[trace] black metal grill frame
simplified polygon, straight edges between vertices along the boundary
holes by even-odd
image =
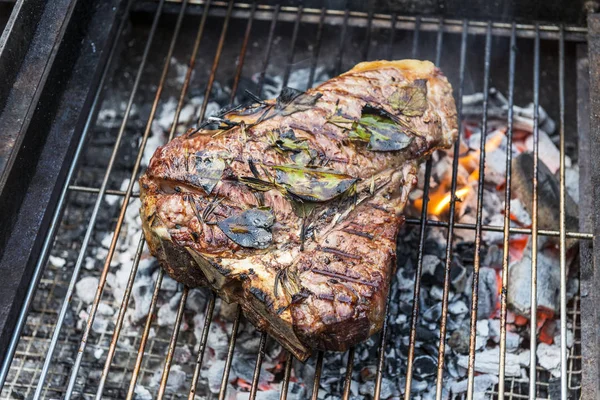
[[[413,57],[418,57],[420,31],[437,31],[436,64],[441,62],[444,34],[461,33],[460,78],[458,89],[458,112],[461,117],[469,35],[485,35],[484,86],[484,115],[482,123],[486,126],[492,39],[495,35],[509,36],[511,42],[509,58],[509,150],[512,137],[512,118],[517,37],[531,38],[534,42],[534,151],[537,171],[538,149],[538,118],[540,79],[540,39],[556,40],[559,45],[559,63],[560,143],[561,221],[559,230],[538,230],[537,213],[533,212],[531,229],[509,228],[510,202],[511,152],[507,151],[506,202],[504,226],[487,226],[482,223],[482,204],[485,157],[485,136],[481,141],[480,152],[477,224],[455,224],[456,197],[452,198],[448,223],[427,219],[429,184],[425,185],[423,208],[420,219],[409,219],[406,223],[419,225],[420,237],[417,276],[422,272],[425,233],[429,226],[447,228],[447,239],[442,316],[440,337],[445,337],[454,229],[473,229],[476,235],[473,291],[471,315],[476,315],[479,262],[482,231],[504,232],[504,246],[502,295],[500,383],[496,394],[500,399],[505,396],[504,363],[506,335],[508,257],[509,235],[516,233],[531,234],[533,243],[532,278],[536,272],[537,235],[558,237],[560,242],[561,280],[561,360],[562,364],[561,397],[568,399],[568,385],[566,336],[567,322],[566,285],[566,238],[590,240],[595,236],[587,232],[567,231],[564,218],[565,95],[564,90],[565,40],[586,41],[586,28],[541,24],[513,24],[390,15],[297,7],[271,6],[224,1],[197,1],[183,0],[178,6],[178,18],[173,30],[172,38],[129,185],[125,191],[107,189],[107,185],[123,135],[157,27],[168,1],[160,0],[155,8],[153,23],[103,182],[99,188],[64,185],[52,223],[53,229],[47,237],[40,255],[22,313],[0,373],[0,384],[4,384],[36,286],[43,272],[68,193],[74,191],[97,193],[97,199],[64,302],[60,311],[48,353],[33,397],[37,399],[47,394],[46,376],[54,361],[53,355],[65,317],[104,195],[109,194],[122,196],[123,203],[107,258],[102,271],[99,285],[65,392],[65,398],[71,398],[88,338],[110,267],[129,200],[139,195],[133,191],[143,152],[160,99],[169,67],[169,61],[176,45],[183,17],[190,10],[202,14],[170,133],[172,139],[185,100],[207,19],[211,16],[225,17],[199,119],[203,119],[217,71],[231,18],[243,18],[248,21],[232,91],[231,102],[235,97],[254,20],[271,20],[257,93],[262,92],[266,70],[269,64],[275,29],[279,21],[295,21],[288,66],[292,65],[300,21],[317,24],[317,38],[313,49],[309,87],[314,81],[324,24],[340,25],[340,51],[336,59],[337,73],[342,72],[343,47],[347,26],[364,27],[366,37],[363,58],[368,60],[371,30],[374,26],[390,29],[390,45],[394,40],[396,29],[413,30]],[[144,238],[140,237],[135,259],[96,395],[100,399],[109,372],[144,245]],[[132,398],[142,363],[164,273],[160,270],[131,378],[127,398]],[[183,292],[164,365],[158,398],[163,398],[176,344],[188,292],[187,286]],[[409,399],[411,385],[421,280],[415,280],[405,399]],[[202,337],[190,388],[190,399],[195,394],[215,304],[214,296],[208,303]],[[239,306],[232,330],[219,399],[224,399],[239,326],[242,316]],[[69,183],[77,170],[77,160],[85,143],[85,139],[98,109],[103,88],[101,83],[67,177]],[[385,322],[380,346],[374,399],[380,398],[386,338],[389,333]],[[472,318],[467,398],[473,398],[475,324]],[[267,336],[262,333],[250,398],[255,397]],[[440,340],[437,376],[437,399],[442,397],[445,340]],[[354,349],[350,349],[343,398],[349,398]],[[312,398],[316,400],[324,354],[318,353]],[[285,399],[292,366],[292,356],[288,355],[281,398]],[[456,192],[459,148],[458,143],[454,148],[452,192]],[[531,367],[529,398],[536,398],[537,370]],[[101,82],[106,78],[119,41],[115,40]],[[531,364],[536,365],[536,336],[531,336]],[[530,321],[532,333],[536,331],[536,314],[533,306]],[[427,160],[425,181],[430,182],[432,160]],[[535,179],[533,209],[537,209],[537,179]],[[532,287],[532,305],[536,300],[535,283]],[[120,36],[125,26],[125,17],[116,36]],[[289,66],[283,79],[287,82],[290,72]],[[200,3],[201,7],[192,9],[191,3]],[[129,1],[126,12],[130,11],[133,1]]]

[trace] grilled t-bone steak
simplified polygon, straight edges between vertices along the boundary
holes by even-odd
[[[423,60],[365,62],[305,93],[286,88],[277,100],[259,101],[246,108],[229,111],[214,119],[219,125],[214,129],[191,130],[156,151],[144,176],[140,178],[143,228],[150,249],[170,276],[191,287],[210,286],[224,301],[240,303],[245,316],[259,329],[267,331],[299,359],[304,361],[314,349],[343,351],[372,335],[383,326],[386,298],[395,260],[396,236],[403,221],[402,212],[409,193],[414,186],[419,162],[437,148],[449,148],[457,136],[456,111],[450,84],[438,68]]]

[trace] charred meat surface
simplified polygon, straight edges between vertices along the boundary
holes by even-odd
[[[403,221],[402,212],[409,193],[415,184],[419,162],[437,148],[449,148],[457,137],[456,111],[451,87],[444,75],[430,62],[413,60],[365,62],[305,93],[286,88],[276,100],[262,101],[245,108],[229,111],[217,119],[218,128],[191,130],[156,151],[145,174],[140,179],[144,233],[150,249],[170,276],[189,286],[210,286],[224,301],[240,303],[245,315],[258,329],[267,331],[298,358],[305,361],[314,349],[344,351],[381,329],[384,318],[386,296],[393,271],[396,249],[396,236]]]

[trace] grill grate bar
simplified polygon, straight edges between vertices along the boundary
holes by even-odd
[[[198,123],[200,123],[200,120],[204,117],[208,103],[207,99],[209,98],[213,86],[216,73],[220,60],[230,19],[234,4],[233,0],[230,0],[225,20],[223,24],[221,35],[218,44],[217,51],[215,56],[210,74],[205,93],[204,98],[200,112],[200,117]]]
[[[227,356],[221,383],[219,394],[219,400],[224,400],[226,394],[228,379],[230,373],[235,347],[240,321],[242,317],[241,307],[238,305],[231,333],[231,337],[229,343]]]
[[[132,269],[129,276],[125,292],[118,311],[117,319],[115,323],[115,327],[109,348],[107,356],[100,379],[96,395],[96,400],[101,400],[103,391],[113,358],[116,351],[117,343],[123,324],[126,312],[134,282],[141,255],[145,246],[145,241],[142,234],[140,238],[133,262],[134,267]]]
[[[592,240],[594,234],[587,232],[572,231],[566,230],[566,237],[571,239]],[[68,190],[87,193],[99,193],[99,188],[71,185]],[[531,228],[525,228],[509,227],[510,234],[525,234],[532,235],[534,230]],[[559,237],[561,231],[557,230],[553,230],[537,229],[538,236],[542,236]],[[481,228],[483,231],[498,232],[503,232],[505,227],[498,225],[482,225]],[[427,224],[434,227],[439,227],[448,228],[448,222],[429,219],[425,217]],[[461,229],[475,230],[477,225],[470,223],[455,223],[454,227]],[[109,189],[107,189],[106,194],[121,196],[125,196],[125,191]],[[405,221],[406,224],[415,225],[420,225],[423,219],[407,218]],[[139,193],[135,192],[130,196],[135,197],[139,197]]]
[[[289,386],[289,383],[291,375],[291,370],[293,362],[293,358],[292,354],[288,352],[286,358],[285,368],[283,381],[282,382],[282,386],[280,396],[280,400],[286,400]]]
[[[199,347],[197,359],[192,378],[192,381],[188,398],[190,400],[194,400],[197,386],[203,361],[205,351],[208,338],[209,329],[212,321],[215,304],[215,297],[214,292],[210,298],[206,313],[204,324]],[[261,342],[262,348],[264,354],[264,346]]]
[[[319,351],[317,357],[313,386],[311,400],[316,400],[318,399],[318,395],[320,384],[320,380],[322,372],[323,364],[323,358],[324,354],[323,351]]]
[[[281,13],[280,21],[293,21],[299,7],[261,4],[258,9],[257,19],[268,20],[273,18],[272,12],[279,6]],[[586,41],[587,27],[573,26],[565,26],[565,40],[578,41]],[[369,12],[348,11],[349,25],[363,27],[367,26],[368,22]],[[543,23],[539,25],[541,38],[558,40],[560,35],[560,28],[556,25]],[[517,37],[534,38],[536,23],[516,23]],[[462,33],[463,25],[463,20],[459,19],[448,18],[443,20],[445,33]],[[513,23],[505,22],[492,22],[492,33],[496,36],[510,36]],[[333,25],[341,25],[347,11],[346,7],[344,10],[328,9],[326,21]],[[389,28],[392,24],[392,18],[391,14],[373,13],[373,25],[378,28]],[[485,35],[488,21],[469,20],[468,34]],[[413,30],[417,16],[397,15],[398,27],[404,30]],[[318,23],[321,12],[321,8],[304,8],[303,22]],[[438,17],[421,17],[422,30],[437,32],[438,26]],[[247,18],[247,12],[251,7],[250,3],[237,2],[235,8],[233,16],[237,18]],[[223,10],[227,5],[227,1],[214,1],[213,4],[218,7],[211,13],[215,15],[222,15]],[[205,4],[206,0],[189,0],[195,4]],[[167,0],[171,2],[180,2],[183,0]]]
[[[421,24],[421,18],[422,17],[418,16],[415,21],[415,26],[413,32],[412,54],[412,59],[417,59],[417,57],[419,49],[419,35]]]
[[[565,169],[565,69],[564,27],[560,26],[559,51],[559,90],[560,128],[559,132],[560,138],[560,188],[559,215],[560,237],[559,241],[560,259],[560,326],[561,348],[561,398],[566,399],[568,394],[568,388],[567,363],[568,359],[567,346],[567,276],[566,253],[566,221],[565,202],[566,192]]]
[[[57,202],[56,209],[53,215],[49,231],[45,239],[32,276],[11,340],[0,369],[0,388],[4,387],[5,381],[18,344],[19,338],[26,321],[28,312],[31,306],[36,290],[44,269],[48,254],[53,244],[55,235],[59,226],[68,192],[68,185],[64,185]],[[111,47],[105,66],[103,68],[102,74],[88,115],[77,147],[73,156],[73,160],[65,178],[65,182],[70,182],[74,174],[80,156],[86,142],[87,135],[94,122],[94,117],[99,109],[104,88],[119,41],[115,40]],[[127,18],[122,18],[119,24],[115,37],[119,39],[124,29]],[[129,13],[133,0],[131,0],[126,4],[125,15]]]
[[[322,8],[321,16],[320,19],[317,31],[316,44],[313,49],[313,53],[311,57],[311,63],[309,79],[307,85],[307,89],[312,87],[314,83],[314,78],[316,71],[322,39],[324,21],[326,13],[326,9]]]
[[[65,295],[48,350],[34,396],[36,400],[40,398],[56,346],[61,329],[64,322],[69,304],[75,289],[75,285],[88,247],[102,201],[116,158],[119,147],[124,134],[126,125],[129,119],[134,98],[137,93],[143,72],[147,61],[163,8],[165,0],[161,0],[155,14],[151,30],[147,40],[141,62],[138,68],[133,86],[124,115],[123,121],[119,130],[115,143],[102,183],[98,198],[95,203],[75,266]]]
[[[343,55],[348,26],[349,19],[350,13],[350,9],[346,8],[343,19],[342,28],[340,36],[339,50],[336,59],[336,65],[335,72],[338,76],[341,72],[343,59]],[[346,7],[348,2],[346,1]]]
[[[348,350],[348,359],[347,363],[345,376],[344,381],[344,387],[342,397],[343,400],[348,400],[350,396],[351,383],[352,379],[352,375],[353,365],[355,353],[355,348],[353,347]]]
[[[189,291],[189,289],[186,285],[183,290],[175,321],[168,348],[167,355],[164,366],[158,393],[157,398],[158,400],[162,400],[165,393],[166,387],[175,349],[177,344],[177,338],[179,333],[185,307]]]
[[[184,1],[181,6],[161,75],[159,83],[145,130],[139,148],[137,158],[129,178],[129,182],[121,208],[120,212],[101,274],[95,296],[91,306],[77,354],[75,362],[71,372],[65,398],[69,399],[72,395],[87,343],[102,295],[110,267],[115,251],[133,189],[143,156],[147,141],[151,131],[152,122],[156,113],[161,95],[164,87],[171,62],[171,58],[178,40],[181,26],[187,5],[187,1]]]
[[[67,187],[69,191],[84,193],[98,194],[100,192],[100,188],[76,185],[70,185]],[[106,189],[105,192],[106,195],[114,195],[122,197],[126,197],[126,191],[120,190],[110,189]],[[135,198],[140,196],[138,192],[133,192],[130,196]]]
[[[275,10],[272,17],[272,21],[270,26],[269,35],[267,41],[267,49],[264,56],[263,64],[262,69],[260,75],[259,82],[257,86],[257,93],[258,97],[261,97],[267,68],[268,68],[271,52],[273,41],[275,29],[277,24],[280,7],[279,3],[275,8]]]
[[[416,58],[419,53],[419,41],[420,31],[427,32],[435,31],[437,33],[436,64],[440,64],[441,59],[443,32],[462,32],[460,74],[460,92],[458,102],[459,115],[462,120],[462,98],[466,66],[466,48],[469,34],[480,34],[484,32],[486,36],[486,48],[484,93],[486,100],[489,89],[489,74],[491,50],[491,38],[500,30],[502,35],[506,35],[507,27],[489,22],[484,25],[480,22],[462,21],[460,25],[452,21],[422,17],[408,18],[395,16],[384,18],[370,9],[369,13],[355,13],[348,10],[339,11],[323,9],[308,9],[300,7],[286,7],[257,5],[255,1],[250,5],[236,3],[232,0],[226,1],[202,2],[205,6],[194,50],[182,89],[174,121],[171,126],[170,139],[174,136],[181,109],[185,100],[187,89],[191,79],[191,75],[207,16],[214,15],[222,16],[226,5],[227,12],[213,63],[202,106],[199,121],[204,117],[212,86],[214,82],[226,36],[228,22],[230,17],[236,18],[236,13],[241,11],[250,16],[247,22],[245,35],[241,50],[231,96],[231,103],[233,103],[243,67],[244,59],[254,19],[265,19],[265,15],[270,15],[272,19],[266,51],[263,61],[263,70],[260,75],[259,86],[259,96],[262,91],[274,39],[276,26],[279,21],[295,21],[290,55],[288,64],[285,68],[284,78],[285,86],[291,73],[299,27],[302,22],[318,22],[316,45],[313,47],[308,87],[313,86],[316,68],[318,63],[320,47],[323,34],[324,24],[334,21],[339,21],[345,33],[349,25],[366,28],[366,38],[363,50],[364,60],[368,59],[372,26],[380,27],[385,20],[389,22],[387,26],[391,31],[389,46],[386,50],[390,59],[393,51],[393,45],[397,28],[403,29],[409,26],[414,26],[412,56]],[[481,218],[481,198],[485,157],[484,136],[482,134],[478,198],[478,216],[476,224],[466,224],[454,223],[456,206],[456,197],[451,202],[450,207],[451,211],[449,222],[427,220],[427,214],[429,183],[431,177],[432,163],[431,159],[427,160],[426,166],[423,209],[421,219],[408,219],[407,224],[420,224],[420,236],[418,260],[416,273],[418,277],[421,273],[424,241],[427,227],[437,227],[448,228],[446,255],[452,250],[453,229],[470,229],[476,231],[476,259],[479,254],[481,236],[483,231],[504,232],[505,256],[508,263],[507,245],[509,235],[517,233],[531,234],[536,240],[538,235],[559,237],[561,241],[561,278],[565,284],[561,283],[561,344],[561,367],[563,371],[561,382],[561,389],[565,391],[577,385],[577,381],[572,381],[573,377],[570,372],[568,377],[566,372],[567,360],[566,335],[566,303],[563,307],[562,301],[566,302],[566,259],[563,255],[566,250],[565,244],[566,238],[592,239],[593,235],[589,233],[573,232],[568,232],[564,223],[564,198],[561,198],[561,224],[559,230],[537,230],[537,222],[530,229],[520,228],[511,228],[505,219],[503,226],[495,226],[483,225]],[[516,53],[516,37],[535,37],[536,53],[537,59],[534,68],[534,73],[538,75],[534,80],[534,86],[539,86],[539,39],[548,35],[559,39],[559,54],[561,115],[561,196],[564,196],[564,55],[564,41],[581,32],[562,27],[554,30],[536,24],[533,30],[519,31],[523,25],[512,23],[510,27],[510,38],[511,42],[509,68],[509,125],[508,130],[509,150],[512,137],[512,115],[514,76],[514,68]],[[117,318],[106,361],[96,396],[97,400],[102,397],[102,393],[115,352],[117,343],[124,319],[141,256],[145,243],[142,235],[139,241],[132,268]],[[157,306],[158,295],[165,272],[160,268],[149,312],[137,355],[136,364],[132,375],[127,398],[132,398],[141,368],[149,333]],[[173,333],[170,338],[167,358],[165,362],[159,390],[158,398],[163,398],[174,352],[176,347],[180,326],[183,316],[189,288],[185,287],[180,301]],[[204,326],[188,399],[194,399],[199,378],[216,300],[213,294],[206,308]],[[414,360],[414,349],[416,341],[416,329],[420,288],[420,279],[415,279],[415,291],[411,324],[408,370],[404,396],[409,399],[412,376],[412,360]],[[139,197],[139,193],[134,193],[128,187],[127,191],[72,185],[66,185],[64,190],[65,194],[70,190],[75,192],[99,194],[97,201],[100,201],[105,194],[124,197],[121,213],[125,209],[131,197]],[[226,395],[229,374],[235,349],[236,339],[242,315],[240,306],[237,307],[237,314],[231,334],[226,364],[221,383],[220,399],[224,399]],[[374,397],[378,399],[381,393],[382,373],[385,363],[385,350],[388,333],[388,322],[386,317],[383,327],[378,352],[379,353]],[[250,395],[250,399],[254,399],[258,389],[261,367],[264,361],[266,344],[268,338],[265,333],[261,333],[259,349],[256,361]],[[469,359],[470,363],[469,374],[469,389],[468,398],[473,398],[473,385],[474,339],[473,331],[477,313],[476,290],[474,290],[471,312],[471,335]],[[444,298],[441,304],[447,309],[443,313],[439,331],[445,333],[445,327],[447,314],[449,283],[448,277],[452,262],[450,257],[446,257],[445,263],[444,290]],[[344,381],[343,398],[347,399],[350,395],[350,383],[352,378],[354,355],[354,347],[349,352],[346,372]],[[440,398],[444,364],[443,353],[445,338],[445,334],[441,335],[439,345],[440,349],[438,357],[437,397]],[[281,398],[286,399],[290,380],[293,356],[288,352],[286,360],[284,377],[281,386]],[[319,352],[317,356],[312,398],[316,399],[318,395],[320,378],[323,367],[323,352]],[[66,397],[70,398],[77,376],[77,371],[84,353],[80,351],[69,379],[69,385],[66,389]],[[536,384],[541,368],[531,368],[530,387],[530,397],[535,396]],[[527,398],[523,395],[512,393],[519,390],[518,386],[524,384],[522,380],[510,378],[510,395],[516,398]],[[342,68],[344,39],[345,34],[340,37],[341,46],[336,60],[338,74]],[[531,329],[532,365],[535,365],[535,348],[536,342],[535,329]],[[509,197],[510,185],[510,160],[507,153],[507,182],[505,195]],[[105,276],[99,285],[97,294],[93,304],[97,309],[105,280]],[[506,333],[506,314],[501,322],[504,335],[501,339],[501,346],[505,347]],[[114,251],[114,247],[111,243],[111,249],[107,258],[103,274],[106,272]],[[452,192],[456,193],[456,167],[453,163]],[[86,328],[79,350],[84,350],[89,328]],[[123,221],[119,219],[113,240],[115,244]],[[538,105],[535,101],[534,116],[535,131],[537,129]],[[93,308],[86,324],[92,325],[95,313]],[[132,175],[135,179],[140,164],[136,162]],[[498,392],[504,397],[504,379],[501,378],[501,388]],[[51,387],[44,389],[59,392],[66,388]],[[158,101],[162,87],[162,82],[157,90],[156,101]],[[199,3],[194,0],[184,0],[183,7],[188,3]],[[143,138],[138,155],[142,153],[145,143]],[[572,354],[568,360],[572,364],[577,362]],[[506,306],[506,294],[503,290],[503,307]],[[487,115],[484,110],[483,126],[486,126]],[[152,122],[155,110],[153,108],[148,124]],[[388,293],[388,301],[386,305],[386,316],[388,311],[390,298]],[[475,263],[475,271],[479,268],[479,259]],[[510,210],[510,202],[506,202],[506,210]],[[455,146],[455,163],[458,158],[456,154],[458,146]],[[473,284],[475,289],[478,281],[474,278]],[[501,347],[501,354],[504,355],[504,347]],[[549,386],[544,381],[539,385]],[[362,23],[357,23],[356,19],[362,19]],[[173,34],[177,36],[178,26]],[[533,197],[537,202],[537,192]],[[501,370],[505,361],[501,360]],[[487,100],[483,107],[487,109]],[[503,281],[507,275],[503,273]],[[114,145],[118,148],[119,141]],[[503,282],[504,290],[507,283]],[[164,1],[172,0],[161,0],[161,6]],[[537,91],[533,96],[538,96]],[[125,120],[129,117],[126,113]],[[509,216],[509,211],[504,213]],[[38,385],[43,385],[43,380]],[[293,11],[294,15],[288,15]],[[130,183],[131,189],[134,184]],[[537,163],[537,152],[535,156]],[[216,7],[211,8],[211,4]],[[134,178],[129,181],[134,182]]]
[[[149,309],[148,315],[140,342],[133,371],[128,390],[127,398],[130,399],[134,396],[136,382],[137,382],[152,321],[152,316],[156,308],[156,304],[158,297],[164,274],[161,268],[158,275]],[[203,35],[205,23],[207,18],[210,0],[206,4],[203,16],[198,30],[185,80],[182,88],[173,123],[170,132],[170,139],[174,134],[175,130],[185,96],[186,95],[199,46]],[[119,315],[121,322],[116,325],[114,330],[108,357],[107,357],[101,378],[102,383],[106,380],[114,354],[117,342],[121,331],[123,315]],[[120,307],[126,309],[130,299],[133,286],[133,281],[132,277],[136,275],[140,259],[137,254],[133,264],[128,283]],[[97,391],[96,396],[98,400],[102,397],[103,383]],[[139,241],[138,248],[143,248],[145,242],[142,234]]]
[[[248,44],[256,10],[256,2],[254,2],[251,9],[246,28],[244,39],[238,60],[238,63],[236,73],[232,87],[232,93],[237,93],[237,90],[241,76],[241,72],[244,64]]]
[[[537,268],[538,242],[538,170],[539,146],[539,92],[540,70],[540,49],[539,30],[536,25],[536,34],[534,44],[534,110],[533,121],[534,125],[533,136],[533,148],[534,152],[533,161],[532,230],[532,252],[531,256],[532,260],[531,273],[531,292],[530,335],[530,365],[533,366],[537,361],[536,353],[537,349]],[[537,380],[537,375],[534,368],[530,368],[530,382],[529,398],[533,400],[536,396]]]
[[[389,60],[393,59],[392,52],[393,54],[393,47],[395,39],[396,31],[397,14],[393,12],[391,19],[391,23],[388,47],[386,53],[386,58]]]
[[[378,357],[376,375],[374,392],[373,396],[374,400],[379,400],[381,395],[381,387],[383,378],[382,373],[385,366],[385,350],[387,339],[388,334],[389,314],[389,306],[391,299],[391,288],[388,288],[388,294],[386,303],[385,312],[386,317],[383,324],[381,335],[381,339],[380,344],[378,350]],[[408,377],[408,371],[407,374]]]
[[[438,360],[436,382],[436,399],[441,400],[443,387],[443,379],[445,355],[445,342],[448,307],[450,279],[450,271],[452,259],[452,244],[455,225],[456,194],[458,163],[460,143],[462,136],[462,127],[460,127],[462,119],[462,99],[464,92],[466,57],[466,51],[468,35],[468,27],[469,23],[466,19],[463,23],[463,28],[461,40],[460,67],[460,77],[457,112],[458,110],[459,133],[454,148],[452,169],[452,173],[450,209],[445,257],[445,261],[442,304],[442,312],[440,324],[440,336],[438,351]]]
[[[416,332],[419,314],[421,283],[421,277],[423,266],[423,261],[427,220],[427,214],[429,202],[429,196],[432,165],[432,160],[430,156],[426,162],[426,166],[424,180],[424,185],[423,200],[420,223],[419,246],[413,293],[413,305],[411,315],[411,321],[409,337],[409,346],[407,360],[407,367],[405,388],[405,392],[404,396],[405,400],[410,400],[416,339]],[[441,61],[443,34],[441,27],[442,22],[440,19],[440,30],[438,31],[436,49],[436,65],[439,66]],[[385,344],[382,344],[382,348],[379,354],[381,367],[383,362]],[[413,56],[416,57],[418,44],[418,40],[413,40]],[[376,395],[375,399],[379,399],[380,384],[380,380],[378,378],[376,388]],[[417,30],[414,37],[418,38]]]
[[[566,231],[566,237],[568,238],[589,240],[593,240],[593,234],[584,232],[572,231]],[[544,236],[559,237],[560,232],[556,230],[537,229],[538,235]],[[447,222],[428,219],[427,224],[434,227],[442,227],[447,228],[450,224]],[[503,232],[503,226],[495,225],[482,225],[483,231]],[[510,230],[511,235],[515,233],[520,234],[527,234],[532,235],[532,229],[526,228],[515,228],[511,227]],[[474,230],[475,228],[475,224],[469,223],[454,223],[454,228]],[[421,219],[412,219],[413,218],[405,220],[406,224],[417,225],[421,223]]]
[[[473,399],[474,370],[475,358],[477,313],[479,284],[479,273],[481,262],[480,250],[481,252],[483,198],[485,166],[487,126],[488,111],[489,99],[490,63],[492,48],[491,22],[489,22],[486,37],[484,61],[483,113],[482,114],[482,125],[480,139],[479,176],[478,185],[476,219],[475,248],[473,270],[473,276],[470,323],[469,351],[468,370],[468,382],[467,399]],[[500,364],[501,375],[503,375],[504,365],[504,359],[503,352],[501,349]]]
[[[231,334],[227,359],[223,374],[223,378],[219,394],[219,400],[224,400],[227,386],[227,377],[229,376],[238,328],[242,313],[241,307],[238,303],[236,312],[236,316]],[[279,4],[276,8],[274,17],[269,29],[269,34],[258,85],[258,92],[259,98],[262,91],[267,68],[269,64],[274,35],[277,23],[277,16],[279,12]],[[260,349],[255,366],[255,372],[251,389],[256,392],[260,371],[264,357],[264,347],[261,355]],[[232,91],[230,99],[230,105],[234,102],[236,91]],[[242,65],[238,66],[237,74],[241,75],[242,69]],[[242,53],[246,53],[246,46],[242,45]],[[248,26],[246,32],[249,36],[251,30]],[[201,115],[199,120],[203,119],[204,115]],[[235,79],[239,79],[238,75]]]
[[[367,17],[366,35],[365,42],[363,52],[363,58],[362,56],[363,61],[369,60],[369,53],[371,42],[371,37],[373,21],[374,9],[374,1],[370,1],[369,9]]]
[[[259,349],[255,366],[249,399],[250,400],[254,400],[257,393],[260,374],[262,363],[264,359],[267,338],[267,334],[263,332],[261,335],[259,346]]]
[[[141,337],[135,364],[130,381],[130,382],[126,399],[131,400],[133,397],[135,392],[135,388],[139,375],[144,355],[145,348],[148,338],[153,317],[155,311],[158,298],[164,275],[164,272],[161,268],[158,273],[156,282],[148,312],[148,315],[145,322],[144,330]]]
[[[282,87],[286,87],[287,86],[291,72],[292,67],[294,60],[295,51],[299,30],[300,24],[302,17],[303,7],[301,4],[298,8],[297,15],[294,26],[290,47],[291,51],[288,57],[288,61],[285,69],[283,81]]]

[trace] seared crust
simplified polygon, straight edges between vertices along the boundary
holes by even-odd
[[[227,114],[223,118],[240,124],[224,131],[189,132],[157,150],[140,182],[144,233],[150,249],[170,276],[191,287],[208,285],[228,302],[238,302],[251,322],[272,335],[299,359],[306,360],[313,349],[344,351],[381,329],[385,314],[385,303],[395,258],[397,233],[403,221],[402,212],[410,190],[415,186],[418,162],[437,148],[450,147],[457,135],[456,111],[450,85],[442,73],[429,62],[405,60],[364,63],[306,93],[316,99],[309,107],[290,113],[275,114],[263,121],[265,107],[276,103],[269,101],[255,111],[238,111]],[[290,154],[275,148],[269,137],[282,132],[293,132],[298,141],[310,149],[313,165],[356,179],[354,196],[338,196],[335,200],[316,203],[308,217],[301,219],[288,194],[276,188],[259,191],[240,180],[260,174],[265,181],[275,173],[276,166],[291,165]],[[366,106],[380,110],[407,127],[410,144],[400,151],[372,151],[363,143],[348,139],[348,129],[330,122],[333,114],[358,121]],[[259,207],[269,207],[275,220],[270,230],[272,241],[266,248],[243,247],[228,236],[219,224],[228,218]],[[427,103],[422,115],[408,115],[389,101],[397,91],[417,81],[426,79]],[[202,156],[225,161],[213,188],[198,173],[198,161]]]

